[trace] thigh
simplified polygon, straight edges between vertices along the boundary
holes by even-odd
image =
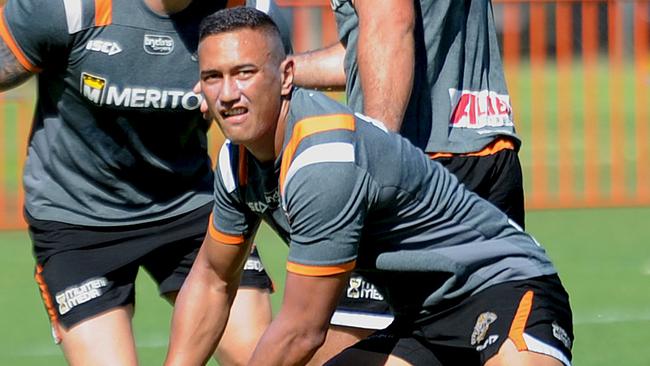
[[[272,312],[269,291],[265,289],[253,288],[240,288],[235,298],[225,330],[216,351],[216,356],[220,364],[224,366],[233,365],[246,365],[260,338],[272,320]]]
[[[112,365],[137,366],[137,360],[135,343],[132,333],[131,320],[133,312],[132,305],[124,307],[114,308],[82,321],[69,329],[61,330],[63,341],[61,345],[68,364],[72,366],[80,366],[91,365],[95,366]]]
[[[320,366],[347,348],[366,338],[375,332],[375,330],[371,329],[347,326],[342,326],[330,325],[326,337],[324,344],[318,349],[308,364],[312,366]]]
[[[179,217],[163,225],[158,225],[155,233],[151,233],[147,240],[157,243],[162,243],[154,250],[146,255],[141,264],[150,274],[158,284],[160,294],[164,295],[168,298],[173,298],[175,293],[179,291],[185,279],[188,275],[204,239],[212,206],[206,205],[194,211]],[[242,287],[273,291],[273,285],[271,280],[264,268],[256,248],[253,247],[251,254],[245,265],[240,286]]]

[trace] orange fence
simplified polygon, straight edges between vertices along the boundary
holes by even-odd
[[[524,171],[527,205],[528,209],[650,205],[650,0],[627,1],[597,0],[494,0],[494,9],[518,131],[524,142],[520,155]],[[0,96],[0,229],[24,227],[21,211],[23,196],[20,179],[33,106],[33,88],[26,87]],[[312,49],[336,42],[336,30],[328,0],[275,0],[285,8],[294,28],[294,47],[298,52]]]

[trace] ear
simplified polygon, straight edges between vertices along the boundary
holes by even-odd
[[[295,63],[292,55],[288,55],[285,59],[280,66],[280,70],[282,74],[282,84],[281,95],[284,97],[289,95],[293,86],[294,73],[295,69]]]

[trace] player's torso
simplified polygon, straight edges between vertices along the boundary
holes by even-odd
[[[197,111],[201,97],[191,91],[198,78],[198,67],[195,53],[198,41],[198,23],[203,15],[190,8],[172,17],[160,16],[148,9],[141,0],[130,1],[114,0],[110,24],[80,30],[72,35],[73,45],[68,60],[68,67],[65,75],[66,87],[77,90],[84,101],[103,110],[125,110],[140,111],[144,113]],[[183,117],[196,117],[196,112]],[[86,17],[82,9],[81,18]]]
[[[400,133],[417,146],[428,152],[443,152],[462,153],[479,151],[498,135],[511,136],[516,142],[510,98],[505,84],[492,16],[491,4],[485,1],[421,0],[414,1],[416,14],[415,39],[415,74],[412,92]],[[357,49],[359,32],[358,17],[350,0],[331,0],[336,18],[340,37],[346,45],[346,66],[348,103],[356,111],[363,111],[363,100],[361,82],[358,74]]]
[[[115,0],[102,2],[66,1],[66,23],[70,41],[66,55],[53,55],[48,59],[66,58],[46,65],[39,77],[39,102],[25,175],[28,209],[36,218],[51,219],[66,211],[66,221],[83,224],[102,225],[162,218],[195,208],[208,201],[211,177],[206,137],[207,124],[198,112],[202,97],[191,90],[198,79],[198,66],[195,54],[198,41],[198,24],[202,17],[222,7],[221,2],[195,1],[185,10],[171,17],[157,15],[144,5],[143,0]],[[100,3],[111,5],[101,9]]]

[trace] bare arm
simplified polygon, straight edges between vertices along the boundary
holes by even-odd
[[[262,337],[253,355],[249,365],[303,365],[307,363],[323,342],[329,325],[329,321],[339,299],[342,291],[349,278],[349,272],[331,276],[317,277],[305,276],[287,272],[285,292],[281,310]]]
[[[2,92],[15,87],[27,80],[32,74],[32,73],[23,67],[6,44],[4,40],[0,37],[0,92]]]
[[[413,0],[356,0],[354,4],[359,18],[358,60],[360,78],[364,96],[364,114],[381,121],[392,131],[399,131],[412,90],[414,74],[415,50],[413,30],[415,25],[415,14]]]
[[[191,271],[180,292],[176,302],[172,322],[170,344],[165,365],[202,365],[206,363],[218,344],[227,323],[231,306],[237,290],[243,266],[249,253],[251,240],[247,240],[244,244],[231,245],[220,242],[207,235]]]
[[[345,49],[340,42],[326,48],[297,54],[293,56],[295,65],[294,83],[299,86],[307,88],[343,91],[345,87],[346,81],[344,66]]]

